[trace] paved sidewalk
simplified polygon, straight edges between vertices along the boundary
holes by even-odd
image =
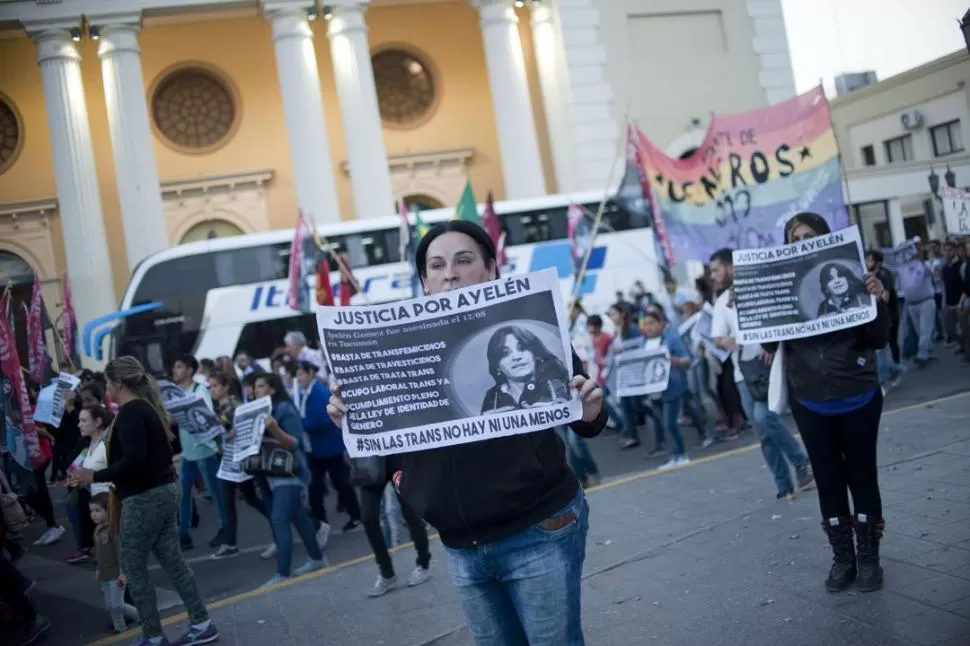
[[[882,592],[827,594],[822,585],[830,560],[814,492],[806,492],[793,502],[776,502],[770,477],[759,452],[752,447],[698,461],[677,471],[622,478],[590,492],[591,525],[584,579],[584,626],[589,644],[810,645],[970,644],[970,425],[970,393],[894,412],[884,417],[880,448],[881,479],[888,523],[883,548],[886,588]],[[358,560],[267,591],[255,591],[211,604],[225,645],[369,644],[458,646],[471,643],[448,579],[440,544],[433,543],[433,580],[419,588],[398,590],[374,601],[363,596],[377,575],[372,559]],[[396,568],[405,576],[412,566],[413,552],[407,546],[395,552]],[[169,636],[184,629],[184,616],[168,619]],[[96,644],[118,643],[117,637]]]

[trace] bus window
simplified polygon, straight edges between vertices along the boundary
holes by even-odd
[[[316,330],[316,315],[310,314],[249,323],[244,325],[237,344],[233,352],[233,356],[243,349],[256,359],[270,358],[276,349],[283,346],[283,338],[289,331],[299,331],[303,332],[312,345],[316,345],[318,334]]]
[[[289,250],[289,243],[264,245],[214,252],[216,277],[219,286],[226,286],[255,283],[286,278],[288,274]]]
[[[399,254],[396,243],[394,246],[387,244],[392,237],[394,242],[398,239],[399,232],[395,229],[374,231],[337,237],[328,238],[328,244],[324,246],[329,250],[331,271],[338,271],[338,265],[333,257],[333,253],[347,252],[351,268],[359,268],[395,262]]]
[[[567,206],[546,209],[505,214],[501,216],[503,228],[506,233],[506,244],[510,246],[535,243],[566,238],[568,233],[567,214]]]

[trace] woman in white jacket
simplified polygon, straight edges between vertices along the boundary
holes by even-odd
[[[100,405],[91,405],[83,408],[79,413],[78,426],[81,436],[90,441],[88,447],[82,450],[69,468],[69,473],[79,467],[96,471],[108,467],[105,436],[113,418],[112,414]],[[74,564],[89,560],[92,554],[94,525],[88,512],[89,500],[96,494],[110,491],[110,483],[93,483],[88,486],[76,486],[68,498],[67,511],[73,526],[78,549],[66,557],[67,563]]]

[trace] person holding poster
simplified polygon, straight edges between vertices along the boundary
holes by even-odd
[[[445,548],[454,587],[476,645],[520,644],[578,646],[584,643],[580,611],[581,578],[588,526],[588,506],[575,474],[568,467],[563,444],[552,427],[548,429],[402,454],[401,469],[393,476],[403,499],[437,529]],[[498,278],[495,244],[482,228],[468,221],[453,220],[433,226],[421,241],[416,252],[416,270],[426,294],[440,294]],[[582,373],[582,363],[573,351],[570,386],[577,391],[583,414],[569,426],[581,437],[594,437],[607,422],[602,390]],[[327,409],[336,424],[342,424],[346,408],[337,388]]]
[[[819,496],[823,527],[828,536],[834,555],[833,565],[825,582],[827,590],[834,592],[844,590],[854,579],[862,592],[880,589],[884,580],[878,551],[884,525],[877,466],[877,438],[883,403],[875,352],[887,345],[890,320],[887,305],[889,294],[874,273],[866,272],[864,282],[867,292],[877,297],[877,314],[874,320],[857,326],[784,342],[783,351],[789,403],[811,461]],[[789,220],[785,227],[785,243],[790,244],[829,234],[831,229],[825,219],[814,213],[801,213]],[[765,344],[766,351],[773,354],[777,349],[777,344]],[[850,511],[849,492],[854,502],[854,514]],[[853,546],[853,530],[857,542]]]

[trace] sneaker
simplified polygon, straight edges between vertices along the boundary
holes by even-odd
[[[219,639],[220,634],[215,624],[210,619],[207,626],[203,629],[190,626],[187,632],[175,641],[171,646],[195,646],[214,642]]]
[[[288,580],[288,577],[284,577],[276,573],[272,578],[267,581],[260,587],[265,588],[273,586]]]
[[[704,438],[704,440],[700,443],[699,448],[704,449],[708,448],[714,444],[714,439],[708,436]]]
[[[780,500],[795,501],[795,495],[793,490],[788,490],[786,491],[780,492],[776,494],[776,500]]]
[[[381,596],[387,593],[397,582],[396,576],[392,576],[388,578],[379,575],[373,588],[367,593],[369,597],[373,598]]]
[[[322,560],[308,560],[293,572],[293,576],[302,576],[318,570],[325,569],[328,565],[328,563],[325,556]]]
[[[21,636],[19,641],[16,642],[17,646],[29,646],[38,642],[51,628],[51,622],[45,616],[37,615],[33,621],[28,625]]]
[[[190,537],[180,537],[180,546],[182,551],[189,551],[194,549],[194,543]]]
[[[665,447],[661,445],[645,453],[645,458],[652,458],[661,456],[667,454],[668,452]]]
[[[640,441],[636,439],[631,438],[627,438],[621,442],[620,446],[621,450],[628,450],[636,447],[640,445]]]
[[[407,582],[407,586],[413,587],[422,584],[429,580],[430,576],[429,568],[427,568],[420,566],[416,566],[409,576]]]
[[[351,519],[342,527],[341,532],[351,532],[361,528],[362,524],[359,520]]]
[[[234,557],[239,555],[239,551],[238,547],[224,544],[218,548],[218,550],[210,557],[215,560]]]
[[[154,642],[147,637],[141,636],[134,644],[134,646],[156,646]],[[172,646],[165,636],[162,636],[162,640],[157,646]]]
[[[224,530],[220,529],[214,537],[210,540],[208,544],[210,548],[216,548],[223,545],[225,542],[225,534]]]
[[[328,542],[331,530],[331,526],[327,522],[322,522],[316,534],[318,544],[321,551],[325,549]]]
[[[683,466],[688,464],[691,462],[690,458],[686,455],[681,455],[674,458],[675,462],[675,466]]]
[[[260,553],[260,559],[267,560],[275,558],[277,554],[277,548],[275,543],[269,545],[264,551]]]
[[[796,477],[798,489],[800,491],[805,491],[813,486],[814,482],[814,476],[810,464],[807,460],[801,465],[796,468]]]
[[[66,557],[65,560],[68,564],[77,564],[88,560],[91,556],[91,550],[82,548],[73,552]]]
[[[59,541],[65,533],[65,529],[62,526],[58,525],[57,526],[48,528],[35,542],[34,545],[39,546],[46,546],[51,545]]]
[[[587,477],[586,483],[586,487],[595,487],[602,483],[602,477],[598,474],[592,474]]]
[[[657,470],[660,471],[668,470],[678,466],[677,457],[671,457],[668,461],[661,465],[657,467]]]

